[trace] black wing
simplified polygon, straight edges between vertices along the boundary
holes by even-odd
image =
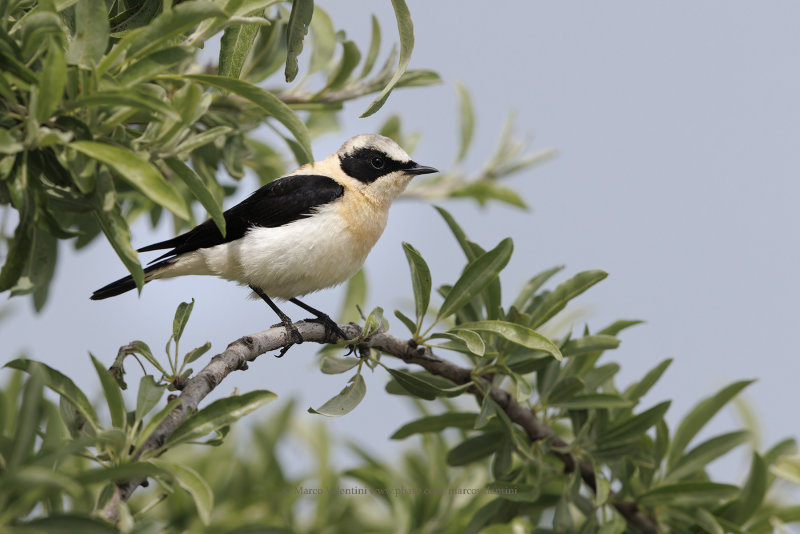
[[[141,252],[171,248],[171,250],[153,261],[180,254],[229,242],[241,238],[251,226],[278,227],[303,218],[310,216],[314,208],[330,202],[343,195],[344,191],[343,187],[332,179],[321,175],[294,175],[278,179],[263,186],[242,202],[224,212],[223,216],[226,222],[226,234],[224,238],[215,223],[210,219],[187,232],[174,238],[137,249]]]

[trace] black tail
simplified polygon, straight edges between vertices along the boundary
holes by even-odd
[[[116,296],[137,288],[132,276],[128,275],[113,282],[93,292],[89,299],[94,300],[100,300]],[[169,259],[150,266],[144,269],[146,275],[166,265],[171,264],[173,261]],[[150,279],[146,276],[145,283]]]

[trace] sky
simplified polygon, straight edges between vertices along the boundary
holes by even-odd
[[[612,1],[487,3],[408,0],[417,39],[410,67],[436,70],[445,82],[437,87],[396,90],[375,118],[357,119],[372,99],[363,98],[344,107],[343,130],[315,142],[314,155],[320,160],[353,134],[375,131],[392,112],[402,115],[405,130],[422,134],[414,160],[445,170],[452,168],[458,145],[457,81],[467,86],[475,103],[477,124],[473,150],[461,169],[474,173],[491,155],[507,114],[514,112],[516,133],[532,139],[531,150],[555,149],[558,156],[509,180],[531,207],[527,211],[495,204],[483,209],[464,199],[440,203],[453,213],[471,239],[488,248],[511,235],[516,250],[503,276],[506,303],[530,276],[555,265],[565,266],[556,283],[585,269],[604,269],[610,277],[576,300],[575,328],[597,330],[619,318],[647,321],[621,335],[623,345],[603,358],[623,365],[617,380],[624,387],[669,356],[675,363],[645,400],[642,410],[665,399],[674,399],[667,418],[673,426],[696,402],[734,380],[758,378],[743,396],[761,426],[762,449],[788,435],[798,436],[796,380],[800,370],[797,345],[800,256],[797,244],[800,154],[800,34],[796,30],[800,3],[785,1],[758,3],[741,1],[671,2]],[[187,349],[211,340],[214,354],[242,335],[259,331],[276,321],[262,303],[245,299],[246,290],[212,278],[190,278],[149,284],[139,298],[134,293],[97,303],[87,300],[91,291],[125,273],[109,244],[98,241],[82,252],[63,246],[49,304],[38,316],[22,298],[9,300],[14,315],[0,322],[5,361],[24,352],[67,373],[97,398],[100,392],[87,352],[111,363],[119,346],[138,338],[159,349],[167,341],[176,304],[194,297],[196,305],[181,345]],[[408,306],[411,287],[401,241],[411,242],[430,263],[435,285],[452,282],[462,267],[460,251],[431,204],[407,199],[393,206],[388,228],[365,265],[370,287],[367,309],[379,305],[389,311],[392,332],[403,333],[390,311]],[[319,406],[345,386],[346,375],[324,376],[315,368],[315,347],[301,345],[279,360],[263,355],[244,373],[234,373],[218,389],[219,394],[262,388],[299,400],[299,407]],[[389,376],[379,371],[367,377],[367,398],[348,416],[323,421],[337,434],[358,440],[373,451],[392,450],[387,436],[415,415],[403,401],[382,392]],[[364,51],[368,45],[371,9],[382,22],[384,44],[397,34],[389,2],[327,2],[318,2]],[[153,231],[144,222],[133,225],[134,245],[141,246],[173,235],[165,224]],[[337,311],[344,291],[334,288],[304,299],[322,310]],[[730,431],[742,423],[733,409],[715,419],[711,431]],[[744,466],[729,462],[731,479],[744,474]],[[300,411],[300,424],[318,417]],[[141,372],[129,364],[132,382]]]

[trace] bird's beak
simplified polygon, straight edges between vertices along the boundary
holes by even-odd
[[[417,175],[435,173],[440,172],[435,168],[426,166],[422,166],[412,161],[410,167],[403,170],[406,174]]]

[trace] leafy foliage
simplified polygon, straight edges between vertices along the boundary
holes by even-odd
[[[238,182],[251,169],[264,183],[283,174],[288,165],[277,149],[253,132],[265,124],[301,165],[312,160],[311,138],[338,127],[338,115],[344,103],[366,95],[378,93],[364,115],[376,113],[394,89],[440,82],[432,71],[407,70],[415,39],[410,14],[404,0],[394,0],[401,51],[392,50],[378,69],[382,32],[373,16],[373,35],[365,55],[342,31],[336,32],[329,16],[312,2],[295,0],[289,11],[280,0],[196,0],[174,4],[143,1],[126,3],[97,0],[55,1],[9,1],[0,5],[0,211],[0,247],[5,246],[4,263],[0,273],[0,291],[10,291],[12,295],[33,294],[37,310],[44,306],[57,257],[57,240],[70,238],[79,249],[103,234],[140,287],[144,275],[129,232],[130,222],[146,213],[154,225],[168,212],[177,231],[197,222],[190,204],[198,201],[224,233],[223,202],[237,188],[219,179],[223,173]],[[433,196],[464,195],[468,185],[461,176],[452,178],[445,189],[431,182],[420,190]],[[205,65],[198,52],[213,36],[222,34],[216,65]],[[391,117],[382,132],[401,141],[399,118]],[[298,76],[306,34],[311,42],[307,68]],[[275,78],[283,64],[288,84]],[[482,185],[473,198],[487,198]],[[6,224],[17,224],[13,233],[5,229]]]
[[[79,529],[108,531],[106,524],[92,519],[89,512],[103,507],[113,495],[116,481],[149,476],[170,492],[177,484],[193,497],[201,522],[209,524],[213,501],[212,491],[202,476],[190,467],[157,459],[162,452],[217,432],[218,437],[206,443],[218,444],[233,422],[275,398],[274,394],[263,389],[221,399],[194,413],[170,435],[170,439],[160,448],[144,447],[148,440],[182,400],[173,395],[162,401],[166,390],[175,388],[177,359],[170,356],[168,342],[167,359],[174,374],[163,374],[160,381],[147,373],[140,379],[134,410],[127,410],[123,396],[122,363],[127,353],[123,350],[109,371],[91,355],[103,392],[110,421],[103,421],[95,408],[70,378],[45,364],[22,358],[7,363],[6,367],[26,372],[30,378],[23,384],[20,373],[13,374],[0,402],[4,417],[1,455],[2,463],[0,499],[7,511],[0,520],[0,525],[10,525],[29,514],[38,506],[44,507],[44,517],[53,520],[54,526],[65,520],[62,497],[70,497],[69,515]],[[177,310],[170,341],[177,344],[191,312],[191,303],[182,303]],[[59,395],[59,408],[45,398],[45,387]],[[163,367],[151,353],[147,352],[146,361],[163,373]],[[24,523],[27,528],[48,530],[41,520]],[[196,348],[185,356],[184,364],[198,353]],[[145,343],[135,342],[143,356]],[[16,480],[28,480],[26,484],[16,486]],[[129,517],[124,504],[122,517]]]
[[[319,418],[296,414],[291,402],[261,424],[229,436],[232,423],[275,399],[271,391],[258,390],[221,398],[193,412],[162,440],[153,437],[183,404],[172,392],[184,388],[210,343],[183,353],[179,345],[194,303],[178,305],[163,356],[141,340],[124,345],[110,367],[91,356],[102,398],[98,407],[66,374],[25,357],[12,360],[0,400],[0,530],[16,532],[484,532],[769,532],[800,519],[800,507],[782,502],[781,483],[800,484],[800,461],[794,439],[786,440],[767,450],[751,450],[751,466],[741,485],[715,482],[709,464],[751,441],[748,428],[705,437],[705,426],[752,381],[738,381],[703,399],[671,430],[664,419],[671,402],[651,403],[646,395],[671,365],[668,359],[625,388],[615,379],[621,367],[606,356],[620,344],[619,334],[639,321],[622,320],[596,331],[562,331],[555,322],[571,302],[607,276],[599,270],[580,272],[548,289],[560,266],[535,274],[509,303],[504,302],[500,278],[515,248],[508,238],[487,250],[473,241],[445,209],[437,208],[464,254],[464,268],[456,280],[434,288],[434,275],[420,250],[403,244],[410,271],[414,310],[393,313],[412,337],[401,354],[369,348],[369,341],[391,329],[381,307],[365,316],[356,358],[323,354],[321,371],[349,375],[341,392],[311,413],[337,417],[354,410],[367,395],[364,367],[386,373],[388,391],[413,402],[421,416],[400,426],[391,438],[417,440],[400,458],[377,458],[352,443],[345,446],[357,460],[346,470],[331,456],[337,451]],[[17,226],[11,237],[0,227],[6,247],[0,290],[32,295],[37,308],[45,303],[59,239],[73,239],[80,248],[102,233],[141,285],[143,273],[130,241],[129,222],[146,213],[155,224],[168,211],[179,228],[194,221],[190,202],[197,200],[224,232],[222,200],[234,190],[217,180],[222,169],[238,181],[249,167],[264,181],[280,176],[286,165],[275,147],[253,137],[254,128],[266,123],[300,164],[312,160],[311,139],[334,126],[345,101],[376,93],[364,115],[376,113],[394,89],[439,82],[434,72],[407,70],[414,43],[413,25],[404,0],[392,0],[401,44],[376,71],[383,32],[373,16],[371,41],[364,55],[313,1],[197,0],[188,2],[14,1],[0,2],[0,202]],[[522,199],[499,180],[543,159],[512,138],[510,120],[493,157],[471,178],[457,168],[416,185],[409,194],[426,198],[469,197],[481,203],[493,199],[524,207]],[[475,116],[467,90],[458,88],[461,144],[454,162],[463,162],[474,134]],[[428,354],[427,364],[459,359],[452,374],[392,366],[390,355],[417,364],[414,354]],[[132,356],[144,369],[134,398],[126,398],[125,365]],[[197,49],[221,32],[217,66],[198,65]],[[362,303],[367,287],[362,273],[351,280],[346,308]],[[415,138],[401,132],[399,117],[389,117],[381,131],[411,147]],[[122,482],[151,480],[157,484],[128,500],[119,494]],[[114,512],[114,525],[101,519],[109,506]],[[300,471],[289,466],[295,463],[314,466]]]

